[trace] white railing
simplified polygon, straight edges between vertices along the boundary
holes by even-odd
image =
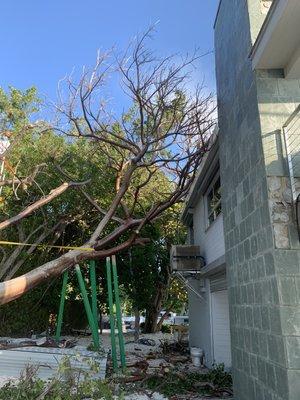
[[[284,140],[287,160],[290,178],[293,201],[295,205],[299,192],[300,166],[300,104],[295,111],[289,118],[283,126]]]

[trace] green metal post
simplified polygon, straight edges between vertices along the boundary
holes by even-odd
[[[118,367],[117,358],[116,348],[115,327],[115,322],[113,304],[113,294],[112,287],[111,268],[111,264],[109,256],[106,260],[107,280],[108,290],[109,312],[110,320],[111,342],[112,359],[113,363],[113,367],[114,371],[116,371]]]
[[[123,370],[126,366],[125,351],[124,339],[122,329],[122,315],[121,310],[119,293],[118,278],[116,262],[116,258],[114,254],[112,257],[112,266],[113,276],[114,290],[116,306],[116,313],[117,319],[118,333],[119,343],[120,353],[121,363]]]
[[[91,330],[94,344],[97,349],[99,348],[99,335],[98,328],[95,324],[94,318],[89,301],[87,292],[82,274],[79,265],[76,265],[75,269],[80,289],[83,299],[84,305],[88,320]]]
[[[92,307],[92,311],[94,318],[96,326],[98,326],[98,319],[97,300],[97,292],[96,275],[95,262],[93,259],[89,264],[90,273],[91,291],[92,295],[91,299],[92,299],[91,303]]]
[[[60,340],[62,324],[63,320],[64,307],[65,301],[65,297],[68,279],[68,273],[66,270],[63,275],[63,281],[61,293],[60,303],[57,321],[55,338],[57,342],[58,341]]]

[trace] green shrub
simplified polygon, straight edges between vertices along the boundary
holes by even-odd
[[[212,369],[206,375],[207,379],[214,385],[219,388],[226,387],[232,387],[233,382],[232,381],[232,377],[230,373],[226,371],[225,372],[225,367],[223,363],[219,364],[214,364]]]
[[[174,371],[165,375],[163,380],[158,376],[153,376],[148,379],[147,384],[149,390],[157,391],[166,396],[169,397],[175,396],[179,394],[194,393],[201,395],[219,397],[225,389],[226,393],[231,393],[232,387],[232,378],[230,373],[226,372],[223,363],[215,366],[207,373],[202,373],[200,372],[183,374]]]
[[[0,400],[31,400],[35,399],[56,400],[81,400],[87,398],[91,400],[101,399],[106,400],[121,399],[121,397],[114,397],[111,389],[106,381],[102,381],[99,379],[91,379],[88,373],[83,379],[79,381],[78,378],[72,375],[72,371],[69,371],[68,379],[62,380],[59,375],[46,382],[36,377],[37,369],[31,366],[26,368],[26,370],[20,380],[16,383],[11,382],[0,388]],[[59,368],[64,368],[67,366],[63,364]]]
[[[81,382],[75,387],[71,387],[68,383],[57,380],[53,380],[47,383],[39,379],[36,379],[29,384],[23,380],[17,384],[10,383],[0,388],[0,400],[31,400],[36,399],[43,395],[43,393],[46,393],[44,397],[40,397],[46,400],[80,400],[84,398],[94,399],[113,400],[114,398],[112,393],[109,387],[106,383],[99,380],[85,380]]]
[[[171,333],[171,326],[169,325],[162,325],[161,330],[162,333]]]

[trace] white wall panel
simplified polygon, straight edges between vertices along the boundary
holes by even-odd
[[[226,367],[231,367],[231,353],[230,330],[229,314],[228,295],[227,290],[217,292],[213,292],[211,295],[212,326],[213,348],[213,357],[215,364],[224,363]]]
[[[205,198],[201,196],[196,207],[194,209],[193,221],[194,227],[194,242],[196,245],[200,245],[201,255],[206,259],[206,265],[217,259],[225,254],[225,248],[223,226],[223,217],[221,213],[214,222],[208,227],[206,218],[204,202]]]

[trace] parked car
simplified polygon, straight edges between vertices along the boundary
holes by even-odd
[[[133,330],[135,325],[135,317],[133,316],[123,316],[122,319],[124,325],[125,323],[126,330]],[[140,318],[140,323],[144,323],[145,321],[145,319],[142,315]]]
[[[171,325],[174,324],[174,319],[176,315],[176,313],[170,312],[169,311],[168,317],[164,320],[163,324],[167,325]],[[166,311],[164,310],[162,310],[159,315],[159,319],[163,316],[165,315]]]
[[[175,316],[174,320],[174,324],[177,325],[188,325],[189,323],[189,317],[187,316]]]

